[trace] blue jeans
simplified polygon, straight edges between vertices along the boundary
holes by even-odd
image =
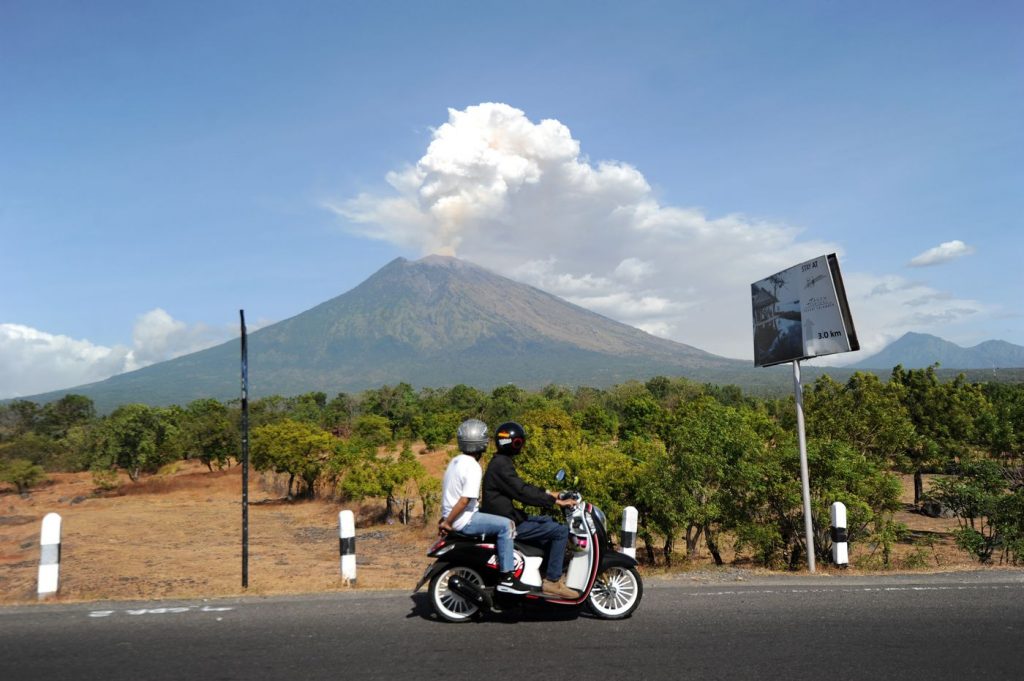
[[[568,540],[568,527],[558,522],[550,516],[531,516],[516,526],[516,535],[519,540],[526,543],[546,548],[547,556],[546,579],[553,581],[557,581],[561,578],[563,570],[563,563]]]
[[[505,573],[514,571],[514,555],[513,550],[514,524],[509,518],[481,512],[475,512],[467,524],[461,528],[460,533],[470,535],[492,534],[497,536],[497,544],[500,572]]]

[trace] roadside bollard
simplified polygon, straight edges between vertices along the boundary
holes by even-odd
[[[49,513],[44,517],[42,524],[40,546],[40,560],[38,574],[38,599],[43,600],[55,595],[59,588],[59,569],[61,554],[61,516],[56,513]]]
[[[622,552],[635,559],[636,553],[636,540],[638,521],[638,512],[635,507],[629,506],[623,510],[621,540]]]
[[[848,567],[848,545],[847,522],[847,514],[845,505],[839,501],[832,504],[830,512],[831,520],[832,558],[835,565],[842,567]]]
[[[339,512],[340,560],[340,568],[343,581],[347,584],[354,585],[356,577],[355,535],[354,526],[354,514],[350,509]]]

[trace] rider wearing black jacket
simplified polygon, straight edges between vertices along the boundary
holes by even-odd
[[[530,516],[513,505],[513,499],[528,505],[550,508],[554,506],[572,506],[575,500],[559,500],[556,494],[525,482],[518,475],[513,458],[522,448],[525,443],[525,432],[518,423],[508,422],[498,427],[495,434],[497,452],[490,462],[483,477],[483,512],[510,518],[516,523],[516,538],[527,543],[540,545],[547,548],[546,577],[543,581],[543,591],[547,595],[570,599],[578,598],[578,593],[560,582],[563,569],[563,562],[568,539],[568,528],[549,516]]]
[[[513,505],[513,498],[527,505],[551,508],[556,505],[556,497],[543,489],[525,482],[519,476],[511,456],[499,451],[490,462],[483,480],[483,492],[485,512],[510,518],[518,525],[528,519],[528,514]]]

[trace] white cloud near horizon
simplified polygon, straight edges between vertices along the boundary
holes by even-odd
[[[138,316],[133,327],[131,347],[120,345],[109,347],[12,323],[0,323],[0,399],[27,396],[87,384],[203,349],[231,338],[231,330],[217,329],[201,324],[190,325],[176,319],[159,307]]]
[[[960,240],[953,240],[948,242],[944,242],[937,246],[929,249],[911,259],[908,263],[908,267],[927,267],[945,263],[974,253],[975,249]]]
[[[699,209],[661,204],[641,171],[622,161],[590,162],[568,128],[557,120],[530,121],[524,112],[502,103],[486,103],[460,110],[449,109],[447,121],[435,130],[424,154],[416,163],[391,172],[385,177],[389,188],[382,196],[368,193],[326,205],[343,219],[348,231],[429,254],[457,255],[628,324],[723,356],[752,358],[750,283],[805,260],[843,249],[838,244],[803,236],[797,227],[738,214],[711,217]],[[852,273],[846,286],[864,351],[835,359],[852,362],[873,352],[908,330],[924,330],[980,312],[983,306],[899,277]],[[964,247],[951,246],[945,252],[963,256]]]

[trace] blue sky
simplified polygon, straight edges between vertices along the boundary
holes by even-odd
[[[449,252],[550,291],[612,317],[718,354],[751,358],[749,283],[810,257],[838,251],[864,351],[835,359],[855,361],[908,331],[932,333],[966,346],[994,338],[1024,345],[1021,260],[1024,205],[1024,5],[1012,2],[615,3],[345,2],[92,3],[7,1],[0,8],[0,398],[69,387],[219,343],[235,334],[240,307],[255,325],[282,320],[350,289],[394,257]]]

